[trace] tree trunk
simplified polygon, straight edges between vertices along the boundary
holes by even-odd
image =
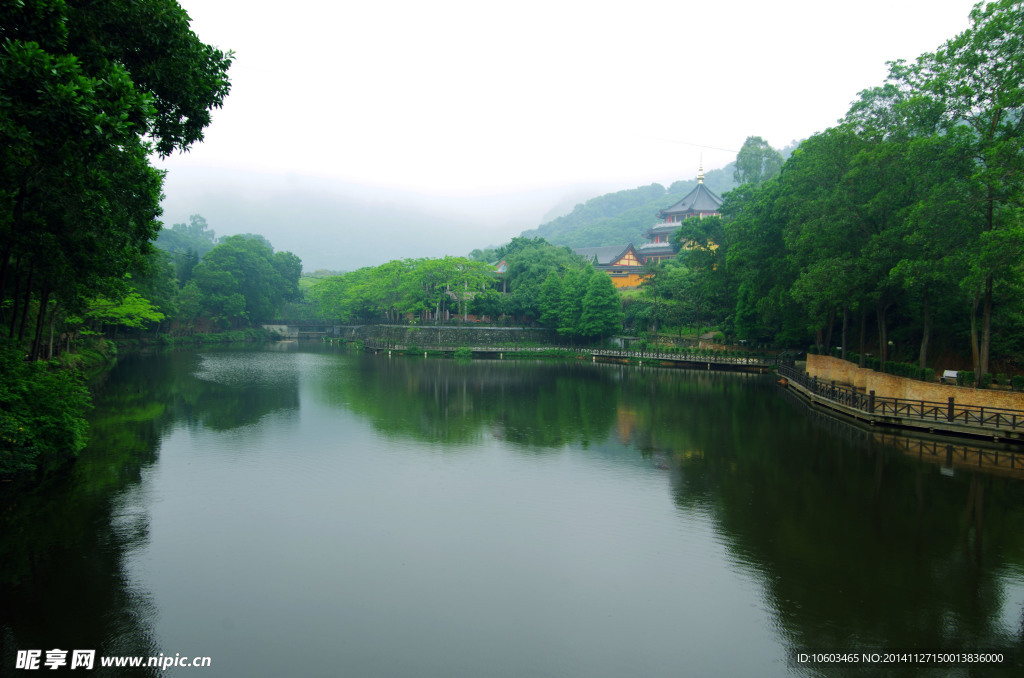
[[[830,309],[826,332],[824,337],[825,349],[825,354],[831,355],[832,345],[832,336],[834,327],[835,315],[835,309],[834,307]]]
[[[11,248],[9,247],[4,249],[2,253],[0,253],[0,301],[5,300],[6,283],[7,273],[11,256]],[[2,319],[4,312],[0,306],[0,319]]]
[[[888,346],[886,320],[886,313],[891,304],[887,303],[884,304],[880,299],[876,306],[876,315],[878,326],[880,371],[884,371],[885,362],[888,360]]]
[[[47,306],[49,301],[50,289],[47,287],[43,289],[39,304],[39,307],[36,320],[35,334],[33,341],[31,356],[31,360],[35,361],[39,359],[41,351],[43,332],[45,325],[45,318]]]
[[[844,306],[843,313],[841,345],[841,359],[845,361],[847,358],[847,333],[849,314],[849,309]]]
[[[922,369],[926,367],[928,346],[930,335],[930,314],[929,295],[926,289],[924,296],[922,340],[921,340],[918,365]]]
[[[17,319],[18,315],[17,310],[20,293],[21,280],[20,271],[21,257],[16,258],[14,273],[14,282],[15,282],[11,315],[8,336],[13,339],[15,335],[15,329],[17,325]]]
[[[992,301],[993,273],[989,273],[986,279],[982,314],[983,312],[982,325],[982,336],[980,350],[979,371],[975,376],[976,385],[980,387],[982,376],[989,372],[990,343],[991,337]]]
[[[24,303],[22,309],[22,313],[19,326],[18,339],[19,342],[23,340],[26,327],[26,321],[29,309],[32,291],[32,287],[34,272],[34,261],[30,266]]]
[[[53,358],[54,354],[54,331],[55,319],[59,309],[60,304],[56,303],[50,315],[49,330],[49,341],[47,359]]]
[[[972,364],[975,374],[975,386],[980,385],[980,355],[977,331],[977,313],[978,307],[981,301],[981,291],[976,289],[972,302],[970,320],[970,331],[972,358]]]
[[[867,312],[866,307],[862,306],[861,311],[860,336],[860,349],[859,367],[864,368],[866,365],[866,357],[865,353],[866,347],[866,322]]]

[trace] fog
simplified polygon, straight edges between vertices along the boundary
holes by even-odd
[[[467,255],[473,249],[504,244],[515,236],[572,209],[574,205],[596,195],[633,186],[590,184],[532,189],[489,195],[438,196],[301,175],[189,168],[168,173],[165,189],[163,224],[186,223],[191,214],[201,214],[218,236],[251,233],[263,234],[277,249],[290,251],[302,258],[304,270],[350,270],[394,259]]]

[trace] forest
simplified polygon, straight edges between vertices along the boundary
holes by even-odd
[[[721,218],[685,223],[677,237],[681,244],[680,264],[696,274],[689,295],[706,299],[709,317],[738,339],[787,345],[812,344],[813,350],[846,352],[854,346],[862,362],[870,351],[882,365],[895,358],[928,367],[940,353],[949,360],[968,355],[977,386],[998,359],[1000,371],[1019,371],[1024,325],[1021,302],[1024,247],[1024,121],[1024,9],[1019,2],[1004,0],[974,8],[971,28],[913,62],[892,62],[886,82],[862,92],[839,124],[802,142],[777,175],[750,181],[725,195]]]
[[[609,276],[595,270],[592,263],[574,254],[569,248],[553,246],[542,238],[519,237],[490,254],[503,266],[463,257],[395,261],[322,280],[313,287],[309,295],[322,317],[350,322],[370,321],[436,323],[452,319],[487,318],[490,322],[544,325],[568,340],[603,338],[622,330],[621,300]]]
[[[56,362],[39,360],[55,352],[66,327],[88,327],[90,313],[127,302],[151,314],[141,297],[132,298],[131,281],[147,270],[158,231],[163,173],[153,167],[150,157],[184,151],[201,140],[212,109],[220,107],[231,87],[226,75],[234,56],[205,44],[191,31],[187,14],[174,0],[118,0],[87,4],[49,0],[4,1],[0,30],[0,234],[0,317],[5,336],[0,344],[0,475],[35,469],[42,458],[53,464],[76,455],[85,443],[84,413],[90,402],[80,375]]]
[[[1024,203],[1024,8],[1018,0],[977,5],[969,29],[912,62],[892,62],[885,82],[861,92],[839,124],[780,151],[751,135],[730,167],[706,173],[708,186],[725,197],[720,216],[684,222],[674,238],[676,259],[646,266],[640,289],[618,292],[609,278],[567,247],[638,244],[658,213],[693,189],[693,181],[647,186],[600,196],[498,248],[475,250],[467,256],[393,261],[344,273],[303,276],[301,259],[253,234],[218,237],[201,216],[164,228],[159,221],[163,177],[150,158],[185,151],[201,140],[211,114],[231,91],[227,73],[234,56],[202,43],[190,29],[188,16],[173,0],[115,1],[93,5],[39,0],[5,4],[0,34],[0,361],[0,476],[36,469],[43,458],[69,459],[84,445],[89,394],[76,368],[90,352],[110,351],[108,338],[150,337],[166,343],[217,332],[248,331],[276,318],[303,318],[350,322],[489,322],[546,326],[566,342],[597,342],[616,334],[636,334],[649,343],[676,341],[713,329],[731,343],[832,353],[872,366],[911,362],[919,369],[968,368],[977,387],[988,384],[992,372],[1020,373],[1024,334]]]

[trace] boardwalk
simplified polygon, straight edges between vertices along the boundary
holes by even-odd
[[[513,346],[481,346],[469,347],[474,356],[500,356],[515,354],[520,355],[533,353],[542,354],[554,351],[567,353],[594,360],[623,362],[632,361],[691,368],[726,369],[761,372],[775,369],[778,363],[776,357],[754,356],[719,355],[714,353],[687,352],[637,351],[606,349],[555,347],[521,347]],[[365,345],[367,350],[375,352],[409,352],[411,347],[402,345],[389,345],[382,342],[367,341]],[[436,346],[416,347],[416,351],[426,351],[452,353],[463,347],[457,346]]]
[[[913,429],[925,433],[989,439],[994,442],[1024,444],[1024,411],[960,404],[953,402],[933,402],[886,397],[812,379],[776,356],[726,355],[709,351],[677,352],[555,347],[524,347],[510,346],[470,346],[473,356],[503,358],[507,355],[543,354],[555,351],[594,361],[623,362],[694,369],[763,372],[777,370],[805,400],[828,410],[833,414],[843,415],[873,426]],[[368,341],[365,345],[367,351],[407,353],[411,350],[450,353],[467,347],[437,345],[417,347]]]
[[[952,397],[946,402],[934,402],[886,397],[810,378],[790,365],[780,364],[777,372],[812,402],[869,424],[915,429],[927,432],[986,438],[995,441],[1024,443],[1024,411],[955,403]]]

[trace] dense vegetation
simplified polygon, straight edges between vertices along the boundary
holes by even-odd
[[[622,316],[618,294],[608,276],[596,273],[593,266],[564,247],[555,247],[541,239],[517,238],[494,253],[505,265],[505,272],[497,272],[494,265],[461,257],[394,261],[321,280],[309,292],[323,317],[348,321],[404,322],[407,317],[423,323],[441,322],[454,317],[467,320],[470,314],[496,321],[539,322],[571,340],[606,336],[620,329]]]
[[[803,142],[776,177],[747,183],[725,195],[721,218],[685,223],[677,238],[692,245],[681,252],[679,261],[693,276],[682,293],[695,305],[704,305],[709,319],[742,340],[790,345],[813,343],[820,352],[837,345],[845,355],[854,326],[861,360],[872,350],[882,364],[894,356],[926,366],[937,343],[942,350],[970,354],[977,385],[981,385],[995,355],[1014,369],[1024,332],[1021,304],[1024,233],[1024,6],[1018,1],[1003,0],[974,8],[971,28],[913,63],[894,62],[884,85],[863,92],[840,124]],[[657,276],[656,287],[683,275],[668,268]]]
[[[577,205],[571,212],[523,233],[523,237],[541,237],[553,244],[569,246],[573,248],[624,245],[630,242],[637,244],[645,242],[645,231],[657,221],[657,214],[659,210],[669,207],[683,198],[695,188],[697,180],[675,181],[667,190],[659,183],[599,196]],[[731,165],[724,169],[708,171],[705,182],[709,188],[720,195],[736,186]]]
[[[114,0],[98,3],[65,0],[6,0],[0,25],[0,216],[0,319],[6,335],[1,351],[4,368],[0,376],[0,473],[33,468],[39,456],[57,452],[73,456],[83,445],[85,403],[73,373],[56,373],[48,366],[19,364],[24,356],[33,361],[53,351],[56,331],[64,323],[84,325],[90,313],[101,314],[124,298],[140,308],[146,305],[130,295],[130,277],[145,270],[157,232],[162,174],[150,164],[149,155],[183,151],[202,138],[212,108],[219,107],[230,89],[226,74],[233,57],[201,42],[189,27],[189,16],[172,0]]]

